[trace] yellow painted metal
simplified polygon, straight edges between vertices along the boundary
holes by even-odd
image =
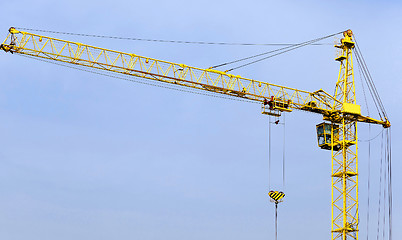
[[[34,57],[78,65],[132,76],[167,83],[213,92],[251,100],[261,102],[272,97],[279,99],[285,99],[293,104],[289,108],[310,110],[321,113],[331,111],[332,96],[324,94],[320,92],[314,93],[310,92],[254,80],[212,69],[203,69],[156,59],[140,56],[133,53],[126,53],[92,46],[80,43],[53,38],[16,30],[11,28],[10,33],[0,48],[7,52],[29,55]],[[305,108],[312,100],[316,103],[314,107]]]
[[[311,92],[295,89],[242,77],[213,69],[203,69],[141,56],[131,53],[126,53],[92,46],[80,43],[63,40],[20,31],[10,27],[9,33],[0,48],[6,52],[28,55],[33,57],[62,62],[131,76],[171,84],[242,98],[262,103],[262,113],[270,115],[279,116],[284,111],[300,110],[322,114],[324,120],[328,121],[331,130],[330,143],[325,139],[325,145],[319,146],[327,149],[331,148],[332,165],[332,239],[358,239],[358,178],[357,135],[356,122],[379,124],[386,128],[390,126],[389,120],[385,119],[378,120],[360,114],[360,106],[356,104],[356,99],[353,73],[352,52],[354,45],[351,30],[346,31],[340,45],[336,46],[341,50],[336,60],[341,63],[335,94],[331,95],[322,90]],[[323,137],[327,140],[327,132]]]
[[[145,79],[178,85],[246,99],[263,103],[269,99],[273,98],[289,104],[285,107],[278,104],[273,107],[274,112],[270,114],[280,114],[280,112],[295,109],[318,113],[323,115],[325,119],[339,119],[343,109],[332,107],[343,103],[321,89],[314,92],[310,92],[255,80],[212,69],[203,69],[161,60],[140,56],[132,53],[128,53],[96,47],[85,44],[63,40],[17,30],[10,27],[9,33],[0,48],[6,52],[17,53],[39,58],[67,63],[128,75]],[[373,119],[362,115],[347,115],[346,118],[350,118],[360,122],[367,122],[386,125],[386,121]]]
[[[351,103],[343,103],[343,111],[341,112],[346,113],[358,115],[361,115],[361,109],[360,105],[355,104]]]
[[[279,191],[270,191],[268,194],[269,196],[272,200],[273,201],[276,203],[278,203],[282,201],[284,196],[286,195],[283,192]]]
[[[28,55],[33,57],[77,65],[117,73],[123,74],[145,79],[183,86],[246,99],[263,103],[272,97],[289,105],[285,107],[276,104],[273,109],[280,116],[280,112],[295,109],[317,113],[333,118],[341,114],[341,109],[334,109],[333,105],[338,103],[334,97],[322,90],[310,92],[255,80],[212,69],[203,69],[137,55],[133,53],[128,53],[101,48],[81,43],[63,40],[26,32],[10,28],[9,33],[0,48],[6,52]],[[383,121],[359,115],[350,117],[357,118],[357,121],[368,122],[383,124]]]
[[[332,123],[331,136],[335,135],[334,131],[339,131],[339,140],[340,148],[336,149],[332,146],[331,150],[332,154],[332,235],[332,240],[339,239],[343,240],[350,239],[358,239],[358,180],[357,134],[357,119],[346,117],[349,115],[360,115],[360,106],[356,104],[356,99],[352,58],[352,50],[354,47],[354,43],[352,39],[352,31],[349,30],[344,33],[344,37],[338,47],[341,51],[342,59],[336,58],[341,63],[338,80],[336,84],[335,97],[338,101],[333,105],[334,109],[342,109],[342,113],[339,118],[329,119]],[[334,143],[334,136],[331,141]]]

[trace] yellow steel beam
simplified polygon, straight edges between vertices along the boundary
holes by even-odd
[[[254,80],[212,69],[203,69],[156,59],[141,56],[131,53],[122,52],[96,47],[80,43],[63,40],[16,30],[12,28],[7,38],[3,43],[1,47],[4,51],[8,52],[21,54],[89,67],[163,82],[170,83],[213,92],[247,99],[261,102],[274,96],[276,98],[290,100],[291,104],[290,108],[300,109],[313,101],[316,103],[314,109],[321,112],[330,111],[332,107],[327,103],[331,102],[331,96],[320,96],[310,92]]]
[[[310,92],[269,83],[246,78],[213,69],[203,69],[142,56],[132,53],[128,53],[106,49],[76,42],[68,41],[17,30],[14,28],[10,28],[9,33],[0,48],[6,52],[27,55],[34,57],[67,63],[123,74],[146,79],[183,86],[246,99],[263,103],[271,99],[275,101],[285,101],[289,104],[285,108],[277,106],[273,109],[280,112],[295,109],[318,113],[328,117],[338,116],[342,114],[341,109],[332,108],[337,104],[338,100],[322,90]],[[368,121],[366,116],[354,116],[354,118],[358,117],[357,121]],[[373,123],[385,124],[381,120],[369,119]]]
[[[341,118],[349,118],[361,122],[366,122],[388,126],[389,121],[377,120],[357,114],[343,113],[341,103],[335,98],[321,89],[314,92],[310,92],[269,83],[246,78],[213,69],[203,69],[142,56],[132,53],[127,53],[54,38],[26,32],[10,28],[9,33],[0,48],[6,52],[28,55],[34,57],[78,65],[132,76],[172,84],[246,99],[266,104],[270,100],[277,102],[287,102],[286,108],[275,103],[271,110],[277,110],[274,114],[295,109],[322,114],[325,118],[340,122]]]
[[[357,240],[359,230],[358,225],[359,221],[358,206],[358,169],[357,136],[357,122],[359,118],[354,116],[360,116],[360,106],[356,105],[356,99],[354,77],[352,58],[352,50],[354,46],[352,39],[352,31],[346,31],[339,47],[341,50],[341,55],[336,60],[340,61],[340,68],[338,80],[336,84],[335,97],[338,101],[334,103],[334,108],[342,108],[343,115],[341,121],[338,122],[340,129],[339,143],[341,147],[337,150],[332,147],[331,151],[332,153],[332,214],[332,240],[343,240],[352,239]],[[334,128],[332,128],[332,140],[334,135]],[[368,117],[365,121],[370,121]],[[352,116],[348,118],[345,116]]]

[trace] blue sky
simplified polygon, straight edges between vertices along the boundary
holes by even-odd
[[[0,53],[1,84],[0,93],[0,238],[9,240],[92,239],[274,239],[274,207],[268,198],[268,118],[260,114],[260,105],[191,94],[122,81],[41,62],[9,54]],[[399,149],[401,145],[400,108],[402,84],[402,35],[400,29],[402,4],[397,1],[249,1],[243,3],[230,1],[105,1],[21,1],[2,12],[0,27],[4,39],[10,26],[70,32],[156,39],[224,42],[297,43],[351,28],[354,32],[393,125],[394,239],[402,239],[401,199]],[[283,132],[282,125],[272,131],[276,148],[272,151],[271,187],[285,189],[286,198],[279,208],[279,239],[307,238],[312,240],[330,239],[330,168],[330,152],[321,150],[316,146],[315,125],[323,121],[319,115],[300,112],[286,113],[286,186],[282,185],[281,169]],[[236,75],[311,91],[322,88],[332,94],[340,66],[334,60],[335,49],[330,45],[303,48],[236,71]],[[205,67],[270,50],[270,47],[248,47],[165,44],[58,36],[66,39],[199,67]],[[376,239],[380,138],[372,141],[370,190],[371,202],[369,239]],[[366,238],[368,145],[363,142],[359,144],[361,238]],[[368,126],[359,124],[359,139],[369,139]],[[356,71],[356,84],[359,104],[364,104]],[[371,137],[380,132],[382,128],[372,126]]]

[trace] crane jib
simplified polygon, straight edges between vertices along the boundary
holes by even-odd
[[[22,54],[44,59],[83,66],[95,69],[108,71],[171,84],[217,93],[264,103],[269,100],[273,105],[270,110],[262,113],[269,114],[279,114],[284,111],[301,110],[321,114],[325,118],[334,120],[345,118],[367,123],[381,124],[386,128],[390,123],[386,120],[378,120],[363,116],[359,113],[352,113],[343,111],[343,106],[337,106],[335,98],[321,90],[314,92],[310,92],[246,78],[213,69],[202,69],[141,56],[92,46],[80,43],[63,40],[17,30],[11,27],[8,36],[0,48],[6,52]]]

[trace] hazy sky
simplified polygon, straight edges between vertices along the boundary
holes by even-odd
[[[283,125],[273,126],[272,161],[270,178],[268,172],[268,118],[260,114],[260,105],[209,97],[128,82],[62,67],[1,52],[0,57],[0,176],[0,240],[63,240],[78,239],[95,240],[118,239],[171,240],[274,239],[274,206],[268,199],[269,180],[273,189],[283,190],[286,194],[285,201],[279,205],[279,239],[298,239],[321,240],[330,238],[331,207],[331,153],[317,148],[315,125],[323,121],[320,116],[296,111],[286,115],[285,184],[282,183],[282,169]],[[401,180],[401,135],[402,46],[401,42],[402,4],[398,1],[162,1],[58,1],[38,0],[5,5],[1,14],[0,32],[4,39],[10,26],[70,32],[141,38],[194,41],[263,43],[297,43],[349,29],[353,30],[392,123],[393,146],[394,220],[394,240],[402,239]],[[305,47],[238,70],[234,74],[250,78],[311,91],[323,89],[332,94],[338,74],[340,64],[335,61],[334,37],[323,41],[326,45]],[[222,46],[186,45],[86,38],[64,35],[51,35],[57,37],[203,68],[274,49],[260,46]],[[368,142],[359,142],[360,184],[360,239],[367,239],[367,198],[370,194],[369,225],[369,239],[376,239],[381,137],[371,141],[370,174],[370,193],[367,189],[368,169]],[[372,126],[370,137],[367,125],[360,124],[358,133],[361,141],[376,136],[382,127]],[[356,85],[359,103],[365,109],[359,76],[356,71]]]

